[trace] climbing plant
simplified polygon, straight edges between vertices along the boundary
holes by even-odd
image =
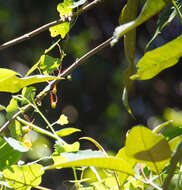
[[[63,50],[62,43],[65,39],[69,40],[68,35],[71,29],[76,24],[76,18],[82,16],[82,14],[87,14],[87,10],[105,4],[105,0],[94,0],[90,2],[86,0],[65,0],[57,5],[57,9],[60,19],[47,24],[13,40],[0,45],[0,51],[29,39],[46,30],[49,30],[51,38],[57,37],[57,41],[44,51],[39,60],[28,71],[24,77],[13,70],[5,68],[0,68],[0,91],[3,93],[11,93],[12,97],[7,107],[0,105],[0,109],[5,111],[6,115],[7,121],[0,129],[0,170],[1,174],[0,185],[1,189],[18,189],[27,190],[32,188],[45,190],[49,188],[41,186],[41,182],[43,175],[47,170],[56,169],[62,171],[61,168],[73,168],[74,178],[72,182],[75,189],[94,189],[112,189],[116,190],[151,189],[165,190],[170,189],[182,189],[181,176],[181,160],[182,156],[181,137],[181,131],[170,136],[165,133],[168,128],[173,121],[169,120],[157,126],[152,130],[143,125],[135,126],[126,134],[126,138],[125,145],[119,149],[116,155],[110,156],[100,144],[94,139],[90,137],[82,137],[72,144],[67,143],[63,138],[81,130],[73,127],[65,127],[69,122],[67,116],[63,114],[54,122],[50,122],[40,109],[46,96],[50,96],[52,110],[55,108],[58,100],[56,85],[63,80],[70,80],[72,71],[81,65],[86,60],[106,47],[114,48],[116,43],[121,43],[120,39],[124,36],[124,50],[128,65],[127,69],[123,72],[124,90],[123,88],[122,101],[131,117],[135,118],[129,105],[128,98],[134,80],[147,80],[152,78],[165,69],[177,64],[182,54],[182,35],[159,47],[149,51],[148,48],[153,41],[173,19],[177,17],[182,23],[182,16],[180,9],[182,5],[182,1],[178,0],[128,0],[125,6],[121,8],[118,25],[112,33],[110,38],[89,51],[78,59],[63,71],[62,66],[66,54]],[[137,33],[135,29],[155,15],[159,15],[158,18],[156,31],[150,42],[146,46],[143,57],[134,65]],[[42,156],[38,159],[28,163],[21,160],[22,156],[33,149],[30,134],[35,132],[49,137],[54,140],[54,151],[48,156]],[[85,150],[80,149],[80,140],[87,140],[94,144],[98,150],[85,149]],[[46,125],[42,126],[35,125],[32,113],[39,115]],[[45,88],[38,93],[34,85],[42,82]],[[96,182],[90,182],[88,172],[89,168],[96,178]],[[59,49],[59,57],[55,58],[48,54],[54,50]],[[55,125],[61,126],[62,130],[56,130]],[[41,160],[46,160],[50,161],[42,164]]]

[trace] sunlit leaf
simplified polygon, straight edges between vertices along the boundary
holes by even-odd
[[[65,144],[63,145],[58,142],[54,145],[54,146],[56,154],[58,153],[59,154],[65,152],[77,152],[79,150],[80,146],[79,142],[75,142],[72,144]]]
[[[122,98],[123,103],[129,114],[134,118],[135,118],[133,114],[128,101],[128,97],[127,88],[125,87],[123,91]]]
[[[3,92],[8,92],[15,93],[19,91],[23,88],[30,85],[42,82],[47,82],[45,81],[56,79],[60,79],[60,78],[52,76],[41,75],[37,75],[21,78],[20,78],[15,75],[21,75],[11,70],[7,69],[2,69],[1,67],[0,72],[0,91]]]
[[[151,168],[149,169],[154,170],[158,175],[168,162],[171,155],[171,153],[169,145],[163,135],[159,135],[153,132],[147,128],[142,126],[139,126],[132,128],[127,137],[126,142],[125,149],[127,156],[128,156],[136,160],[137,162],[141,163],[145,163]]]
[[[130,22],[117,27],[116,27],[113,35],[113,39],[111,43],[111,45],[113,45],[125,34],[138,26],[160,11],[165,5],[165,1],[167,0],[147,0],[139,16],[134,20]]]
[[[166,108],[164,112],[164,117],[166,120],[170,120],[174,121],[171,123],[175,126],[182,127],[182,110],[179,110],[170,108]]]
[[[72,7],[70,6],[72,6],[74,1],[72,0],[64,0],[64,2],[63,3],[59,3],[57,6],[57,11],[59,12],[60,16],[61,17],[66,15],[70,15],[72,12]]]
[[[29,100],[31,103],[34,98],[36,94],[36,88],[34,87],[25,87],[24,89],[23,87],[22,94],[23,100],[21,102],[22,106],[24,104],[28,104],[27,100]]]
[[[66,158],[65,161],[67,158],[67,161],[63,162],[62,163],[46,167],[45,169],[62,168],[73,167],[88,166],[92,166],[97,167],[110,169],[120,171],[130,175],[134,175],[133,169],[131,167],[129,163],[124,160],[120,158],[110,157],[105,157],[105,155],[104,153],[100,151],[95,151],[87,150],[85,151],[79,151],[75,153],[62,153],[61,156]]]
[[[12,165],[13,164],[15,164],[20,158],[22,153],[16,150],[11,146],[2,138],[0,138],[0,169],[1,171],[6,168]]]
[[[29,150],[27,148],[23,146],[20,142],[15,139],[11,137],[7,137],[9,138],[5,137],[3,138],[14,150],[18,150],[20,152],[26,152]]]
[[[9,129],[11,137],[15,138],[16,139],[21,141],[22,139],[23,134],[22,127],[21,123],[18,121],[17,120],[13,121],[9,126]]]
[[[56,134],[60,137],[62,137],[70,135],[76,132],[80,132],[82,130],[75,128],[66,128],[62,129],[58,131],[56,131]]]
[[[124,71],[123,75],[124,91],[123,89],[122,99],[123,103],[129,114],[133,116],[131,109],[128,102],[128,94],[132,86],[133,82],[130,78],[130,77],[134,72],[135,65],[134,64],[134,60],[136,44],[136,30],[134,27],[134,29],[124,35],[124,45],[125,55],[127,59],[128,65],[126,70]],[[137,15],[137,12],[139,0],[128,0],[128,1],[125,7],[124,7],[120,16],[119,22],[120,25],[128,22],[135,19]]]
[[[58,69],[60,65],[60,59],[58,58],[54,58],[50,56],[46,55],[42,55],[40,59],[40,62],[39,66],[40,68],[43,72],[43,74],[48,75],[49,75],[53,72],[57,70],[58,70]]]
[[[49,28],[51,35],[51,37],[55,37],[59,35],[61,35],[62,40],[63,39],[69,31],[70,27],[70,23],[69,22],[65,22],[60,24]]]
[[[56,121],[56,123],[61,125],[65,125],[69,123],[68,118],[66,115],[62,114],[61,114],[60,118]]]
[[[179,36],[179,37],[160,47],[148,52],[141,58],[137,64],[137,69],[138,67],[137,73],[131,77],[131,79],[144,80],[150,79],[152,78],[165,69],[175,65],[178,61],[179,59],[182,55],[182,45],[181,47],[182,41],[182,35]]]
[[[9,104],[6,108],[6,112],[7,112],[6,114],[6,118],[9,119],[16,113],[18,112],[18,103],[16,99],[14,98],[12,98],[9,103]]]
[[[172,152],[175,151],[179,144],[182,140],[182,136],[178,136],[172,139],[168,142],[171,150]]]
[[[41,177],[44,173],[43,169],[42,171],[42,166],[38,164],[33,164],[31,165],[26,165],[20,166],[14,165],[7,169],[3,170],[3,176],[8,184],[14,188],[14,189],[29,190],[33,187],[34,187],[38,186],[41,182]]]
[[[61,35],[61,38],[64,38],[69,31],[70,27],[70,24],[67,20],[66,22],[59,24],[55,26],[49,28],[51,35],[51,37],[55,37],[59,35]],[[57,11],[58,11],[61,18],[65,16],[68,16],[72,14],[72,10],[71,5],[72,7],[73,1],[71,0],[64,0],[64,2],[63,3],[59,3],[57,7]]]
[[[131,167],[133,167],[133,169],[136,164],[136,160],[132,158],[127,156],[126,152],[126,148],[124,147],[120,149],[116,156],[117,157],[123,159],[128,162],[130,163]],[[117,172],[118,178],[121,186],[124,185],[124,184],[129,176],[130,175],[121,172]]]

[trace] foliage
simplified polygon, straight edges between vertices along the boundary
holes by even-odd
[[[24,77],[12,70],[0,68],[0,91],[4,93],[7,92],[13,94],[8,106],[0,105],[0,109],[6,113],[7,123],[4,124],[0,130],[0,153],[1,189],[10,189],[8,188],[27,190],[32,188],[41,189],[47,189],[40,186],[43,174],[48,170],[53,169],[72,168],[74,173],[74,185],[76,189],[87,189],[91,190],[100,189],[128,190],[137,189],[139,190],[151,188],[150,189],[166,190],[172,188],[172,181],[175,185],[175,189],[181,189],[181,158],[182,154],[181,139],[181,130],[175,131],[174,124],[181,129],[182,123],[180,119],[181,115],[180,111],[176,111],[169,108],[166,110],[164,116],[168,121],[156,126],[152,130],[145,126],[141,125],[132,127],[126,136],[125,145],[118,150],[117,154],[110,156],[98,142],[90,137],[83,137],[78,140],[87,140],[93,143],[99,150],[80,150],[80,142],[77,141],[71,144],[68,143],[62,138],[82,130],[72,127],[64,127],[70,123],[68,116],[62,113],[55,122],[50,122],[41,110],[41,102],[45,96],[50,95],[51,108],[55,108],[58,100],[56,85],[61,79],[70,80],[72,76],[68,75],[81,64],[85,60],[96,53],[103,48],[109,45],[114,46],[124,35],[124,45],[126,58],[128,62],[128,66],[123,75],[124,85],[122,100],[129,113],[134,117],[128,101],[128,95],[133,85],[133,80],[146,80],[152,78],[165,69],[177,64],[182,54],[181,44],[182,40],[182,35],[162,46],[150,51],[146,52],[143,57],[139,60],[136,66],[137,71],[135,72],[136,28],[156,14],[160,14],[156,31],[151,41],[147,44],[146,49],[169,22],[177,16],[182,19],[180,9],[181,5],[181,1],[155,0],[146,0],[138,17],[137,15],[139,6],[142,1],[136,0],[128,0],[121,13],[119,19],[119,25],[115,29],[112,37],[75,61],[72,65],[65,70],[62,70],[62,65],[63,59],[66,55],[62,49],[60,41],[66,39],[71,27],[73,17],[77,17],[83,12],[100,1],[96,0],[87,5],[85,0],[76,1],[70,0],[64,0],[64,2],[58,4],[57,8],[60,18],[58,21],[48,24],[39,30],[42,31],[46,29],[50,29],[50,36],[59,38],[54,44],[44,51],[39,60],[27,73]],[[35,158],[32,163],[24,163],[21,159],[21,157],[37,149],[35,145],[38,140],[43,139],[37,152],[41,155],[39,159]],[[49,147],[44,147],[45,138],[41,134],[54,139],[54,149],[52,153],[49,151]],[[36,95],[36,89],[33,85],[47,81],[47,86]],[[90,176],[85,174],[89,168],[94,174],[97,180],[93,182],[88,181]],[[58,48],[59,54],[59,58],[55,58],[47,54]],[[41,122],[37,125],[32,117],[32,113],[39,115]],[[26,36],[16,40],[17,43],[26,38]],[[173,176],[177,178],[177,182],[172,179]],[[47,153],[40,154],[46,149]],[[58,125],[62,129],[56,130]],[[33,72],[39,72],[35,76]],[[42,164],[41,160],[47,160]],[[14,41],[9,44],[14,45]],[[34,31],[34,35],[38,31]]]

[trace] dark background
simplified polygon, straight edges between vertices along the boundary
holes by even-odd
[[[59,100],[56,109],[52,110],[50,106],[50,101],[48,96],[43,100],[41,110],[49,120],[51,122],[57,121],[61,113],[67,114],[70,121],[70,127],[80,128],[83,132],[64,138],[67,142],[72,143],[76,141],[79,137],[86,136],[92,137],[100,143],[107,151],[111,151],[115,153],[123,146],[126,132],[134,125],[141,124],[152,127],[168,119],[165,116],[166,107],[182,109],[182,90],[181,63],[175,66],[162,72],[152,80],[135,82],[133,91],[129,94],[129,102],[136,118],[136,121],[128,114],[123,105],[121,98],[123,86],[122,77],[122,73],[127,64],[123,48],[123,39],[112,48],[108,47],[90,58],[72,73],[72,81],[61,81],[57,87]],[[78,58],[107,39],[112,36],[114,29],[118,24],[118,18],[123,7],[126,1],[113,0],[115,1],[103,1],[95,7],[87,12],[79,16],[66,39],[60,44],[67,55],[64,60],[63,66],[65,68],[70,65]],[[61,1],[49,1],[43,0],[35,1],[21,0],[17,1],[7,0],[0,0],[0,42],[1,44],[33,30],[40,26],[59,18],[56,9],[56,5]],[[48,30],[22,43],[6,49],[0,52],[0,67],[13,69],[23,74],[37,62],[44,51],[47,48],[56,40],[51,38]],[[143,56],[145,46],[154,33],[158,16],[156,16],[137,28],[137,38],[136,63]],[[64,189],[61,185],[63,180],[73,178],[71,170],[68,169],[59,171],[48,171],[43,177],[43,185],[55,189]],[[175,18],[163,31],[150,47],[152,49],[173,39],[182,33],[182,29],[178,18]],[[0,104],[7,106],[11,96],[7,93],[0,93]],[[92,144],[85,141],[81,141],[81,149],[90,148],[95,148]],[[42,122],[38,116],[34,115],[36,124],[43,127]],[[46,84],[35,85],[39,93]],[[55,49],[51,56],[57,57],[59,52]],[[1,126],[5,119],[3,113],[1,113]],[[57,130],[61,126],[56,126]],[[31,159],[27,155],[26,159]]]

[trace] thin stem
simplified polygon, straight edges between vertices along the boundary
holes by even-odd
[[[0,46],[0,50],[2,50],[11,46],[18,44],[35,36],[42,32],[46,31],[47,30],[52,26],[54,26],[69,20],[70,18],[70,16],[64,18],[61,18],[58,20],[51,22],[40,27],[32,31],[17,38],[5,43],[1,45]],[[79,14],[83,13],[87,11],[101,1],[102,0],[94,0],[94,1],[83,7],[79,10],[76,12],[72,14],[71,18],[72,18],[79,15]]]
[[[73,172],[75,180],[79,180],[78,179],[76,171],[76,168],[75,167],[71,168],[73,169]]]
[[[172,0],[172,3],[176,10],[180,18],[180,21],[182,25],[182,15],[178,6],[175,0]]]
[[[51,137],[57,140],[59,140],[57,136],[56,134],[56,136],[52,133],[35,125],[31,123],[30,123],[23,119],[19,117],[17,117],[17,120],[21,122],[21,123],[30,127],[32,127],[30,128],[37,132]]]
[[[73,70],[80,66],[85,60],[97,53],[106,47],[109,46],[112,39],[112,37],[111,37],[104,42],[98,46],[91,50],[80,58],[78,59],[71,65],[58,76],[63,77],[65,77],[70,74]],[[36,96],[35,102],[41,102],[41,101],[53,87],[55,83],[56,84],[61,80],[56,80],[56,79],[52,81]],[[25,112],[31,109],[32,106],[30,105],[28,105],[23,108],[23,111],[21,110],[18,112],[0,128],[0,133],[2,133],[12,122],[16,120],[16,118],[22,114],[22,112]]]

